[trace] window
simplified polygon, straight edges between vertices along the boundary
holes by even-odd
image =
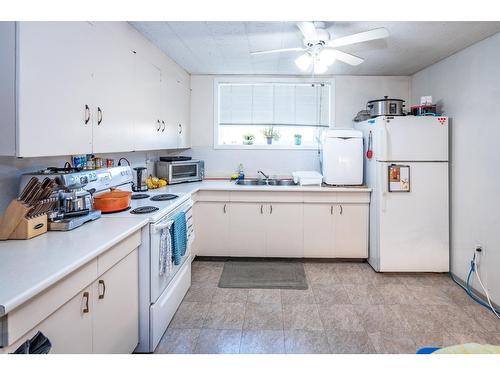
[[[246,78],[216,79],[214,86],[214,121],[215,125],[214,138],[214,147],[219,148],[250,148],[304,149],[317,148],[319,139],[322,131],[330,126],[333,80],[318,81],[299,79],[268,79]]]

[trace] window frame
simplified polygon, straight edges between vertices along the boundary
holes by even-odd
[[[328,127],[310,127],[317,128],[322,128],[326,130],[335,126],[333,122],[335,110],[335,79],[331,77],[321,77],[317,78],[309,77],[256,77],[242,76],[226,77],[220,76],[214,78],[213,83],[213,148],[216,149],[271,150],[294,150],[298,151],[311,150],[317,150],[320,145],[314,146],[272,145],[226,145],[218,144],[219,134],[219,84],[238,84],[236,83],[250,84],[254,83],[259,84],[266,84],[284,83],[293,84],[316,83],[318,84],[325,83],[330,85],[330,109],[328,117]],[[276,125],[278,128],[286,125]]]

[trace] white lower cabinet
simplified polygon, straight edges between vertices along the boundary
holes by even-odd
[[[264,204],[254,203],[235,202],[231,203],[230,230],[231,256],[252,257],[266,257],[266,215],[265,210],[266,208]]]
[[[193,217],[196,230],[195,245],[197,255],[202,256],[226,256],[230,255],[230,239],[229,203],[225,202],[197,202],[194,208]]]
[[[352,197],[343,197],[346,203],[335,202],[335,197],[329,198],[322,197],[310,198],[311,201],[301,202],[294,197],[276,194],[273,202],[259,202],[253,192],[247,198],[239,192],[234,202],[228,197],[218,197],[219,201],[203,201],[201,196],[196,202],[194,216],[197,234],[195,241],[196,254],[203,256],[266,257],[343,258],[368,258],[368,248],[369,193],[353,193]]]
[[[132,353],[138,343],[138,250],[136,250],[102,275],[92,286],[94,300],[93,305],[93,325],[92,329],[93,343],[93,352],[98,353]]]
[[[268,210],[266,217],[265,233],[267,238],[266,257],[303,257],[303,204],[299,203],[270,203],[266,205]]]
[[[12,353],[24,342],[32,337],[40,330],[52,343],[51,354],[120,353],[132,353],[138,343],[138,250],[136,249],[108,270],[97,280],[76,295],[11,345],[5,348],[0,348],[0,353]]]
[[[334,257],[341,258],[368,258],[368,228],[369,206],[366,204],[339,204],[334,207],[335,214],[334,239]]]
[[[304,204],[304,257],[313,258],[331,258],[335,256],[334,251],[334,241],[335,237],[334,224],[334,206],[330,204],[318,204],[312,203],[310,204]]]

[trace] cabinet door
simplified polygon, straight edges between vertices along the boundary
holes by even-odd
[[[159,68],[147,61],[141,56],[136,55],[135,62],[135,93],[135,115],[134,128],[135,150],[151,150],[161,148],[162,140],[160,135],[162,127],[161,118],[161,72]]]
[[[189,82],[185,82],[181,80],[178,81],[179,109],[178,138],[177,147],[179,148],[190,148],[190,90]]]
[[[267,257],[303,257],[303,204],[295,203],[271,203],[267,205],[266,229],[267,239]]]
[[[138,329],[139,325],[138,310],[138,250],[135,250],[106,272],[92,285],[94,300],[93,327],[93,353],[132,353],[138,343]]]
[[[92,74],[95,63],[95,57],[92,52],[94,48],[94,26],[86,22],[19,22],[18,27],[18,140],[18,156],[43,156],[83,154],[92,152],[92,131],[91,104],[94,92]]]
[[[232,256],[262,257],[266,257],[266,218],[265,214],[266,205],[259,203],[231,203],[230,224],[230,246]]]
[[[336,212],[334,225],[335,229],[335,239],[334,256],[340,258],[368,258],[368,226],[369,206],[366,204],[340,204],[335,207]]]
[[[178,147],[178,114],[179,109],[177,106],[177,91],[176,93],[177,84],[174,77],[166,71],[162,71],[161,90],[161,117],[162,125],[160,137],[162,138],[162,146],[166,149],[174,149]]]
[[[103,25],[97,25],[96,30],[96,36],[92,52],[96,61],[94,73],[95,89],[92,109],[94,117],[93,132],[93,152],[100,153],[134,151],[134,136],[133,132],[134,118],[134,54],[128,46]]]
[[[196,233],[195,239],[196,243],[197,255],[202,256],[230,256],[231,245],[229,242],[229,227],[230,223],[229,218],[229,211],[230,207],[229,203],[223,202],[197,202],[194,207],[193,218],[195,223]]]
[[[304,257],[315,258],[334,258],[333,248],[334,250],[334,206],[329,204],[324,204],[306,203],[304,206]]]
[[[85,289],[66,303],[19,340],[6,348],[0,348],[0,353],[12,353],[23,343],[28,339],[32,338],[39,330],[51,341],[52,347],[49,354],[87,354],[92,353],[92,323],[91,314],[93,310],[91,293],[91,289]]]

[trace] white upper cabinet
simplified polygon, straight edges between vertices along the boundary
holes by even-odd
[[[135,55],[133,51],[106,28],[97,26],[97,37],[94,44],[94,57],[96,61],[94,71],[94,91],[92,107],[94,123],[93,140],[93,153],[99,153],[129,151],[133,151],[134,139],[133,127],[134,123],[134,109],[136,101],[134,99],[134,61]]]
[[[94,26],[86,22],[22,22],[17,24],[18,85],[17,156],[45,156],[90,153],[92,149],[92,135],[93,113],[92,109],[94,85],[92,76],[95,57],[92,52],[95,47]]]
[[[135,96],[134,137],[135,141],[134,146],[134,150],[148,150],[161,148],[161,132],[163,125],[161,122],[161,73],[160,69],[145,59],[141,56],[137,56],[135,60]]]
[[[162,57],[145,38],[142,42],[122,27],[116,27],[111,23],[67,22],[17,22],[1,28],[4,33],[0,39],[0,47],[7,58],[0,65],[0,96],[7,99],[2,101],[2,111],[6,113],[2,126],[7,140],[0,142],[0,154],[23,157],[32,157],[94,153],[127,152],[131,151],[189,147],[189,76],[183,73],[168,59]],[[172,92],[166,95],[162,87],[162,72],[170,69],[182,77],[180,85],[176,83],[171,85]],[[168,125],[165,114],[173,112],[175,117]],[[11,115],[17,111],[17,118]]]

